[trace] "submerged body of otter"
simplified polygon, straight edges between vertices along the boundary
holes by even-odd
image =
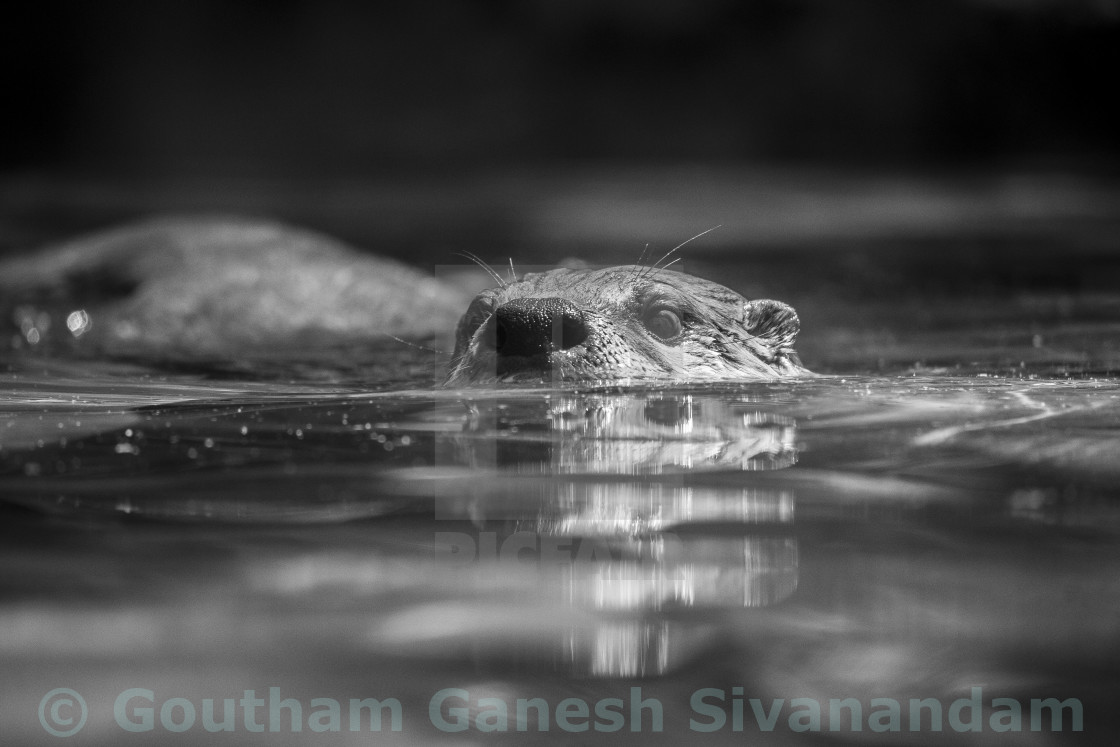
[[[684,273],[641,266],[623,266],[588,270],[561,269],[529,275],[478,295],[461,319],[447,383],[452,385],[537,379],[569,380],[706,381],[772,378],[807,374],[792,346],[799,329],[799,318],[790,306],[774,300],[749,300],[721,285]]]
[[[178,362],[268,358],[316,358],[323,350],[354,350],[394,343],[392,337],[425,339],[451,328],[471,294],[397,261],[366,252],[319,233],[265,220],[211,217],[156,218],[81,237],[0,263],[0,303],[23,329],[14,339],[24,347],[52,350],[71,348],[89,355]],[[67,324],[79,312],[79,327]]]
[[[99,233],[0,264],[0,300],[20,328],[14,344],[58,351],[45,336],[49,332],[66,347],[94,355],[174,362],[273,359],[316,359],[325,350],[373,355],[398,338],[424,339],[448,333],[459,318],[454,351],[446,380],[448,386],[529,380],[700,381],[768,378],[806,374],[791,346],[799,326],[793,309],[777,301],[749,301],[723,286],[682,273],[637,266],[531,274],[470,298],[459,285],[443,282],[396,261],[362,252],[317,233],[268,222],[241,219],[179,218],[149,221]]]

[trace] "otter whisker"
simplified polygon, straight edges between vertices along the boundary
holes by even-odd
[[[634,269],[631,274],[630,281],[631,283],[636,282],[639,280],[644,270],[643,263],[645,261],[650,245],[647,241],[634,266]]]
[[[518,278],[514,266],[511,256],[509,259],[509,271],[511,278],[511,282],[514,283],[518,282]]]
[[[656,274],[656,272],[660,272],[667,269],[677,262],[681,261],[682,257],[677,257],[658,269],[656,271],[653,275],[654,277]]]
[[[488,264],[472,253],[463,251],[465,252],[456,252],[457,255],[462,257],[471,261],[487,272],[488,275],[498,283],[499,287],[503,289],[507,287],[506,281]]]
[[[441,355],[446,355],[448,354],[444,351],[417,344],[387,333],[381,333],[386,337],[403,344],[426,352],[429,352]]]
[[[707,234],[721,227],[722,223],[703,231],[688,239],[682,242],[672,249],[667,252],[656,262],[650,267],[649,272],[645,273],[643,277],[650,277],[654,271],[658,270],[658,266],[674,253],[690,242]]]
[[[656,278],[659,273],[667,269],[681,260],[681,258],[679,257],[673,259],[662,267],[652,268],[643,275],[641,279],[650,280]]]

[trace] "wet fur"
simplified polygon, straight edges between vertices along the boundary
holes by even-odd
[[[767,300],[749,301],[728,288],[697,277],[665,269],[653,271],[641,265],[591,270],[563,269],[529,275],[478,295],[460,321],[447,383],[453,385],[539,378],[570,380],[664,379],[681,381],[755,379],[807,374],[792,346],[800,324],[794,309],[780,302]],[[497,354],[485,339],[492,333],[490,318],[496,308],[515,299],[560,297],[578,306],[590,331],[587,341],[569,350],[553,350],[545,360],[525,360],[523,371],[500,374]],[[664,342],[647,331],[642,324],[642,311],[660,303],[677,309],[684,325],[680,336]]]

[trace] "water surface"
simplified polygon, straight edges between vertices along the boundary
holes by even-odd
[[[6,677],[4,719],[23,738],[40,738],[34,713],[41,695],[62,682],[88,699],[91,719],[77,740],[114,741],[113,698],[128,687],[150,688],[160,699],[240,698],[244,690],[280,687],[287,698],[396,697],[405,718],[398,741],[422,743],[436,736],[427,705],[437,690],[462,687],[474,699],[629,699],[632,686],[663,704],[663,732],[646,716],[641,741],[672,743],[690,732],[692,694],[707,687],[761,699],[940,698],[947,705],[981,687],[985,698],[1079,698],[1093,732],[1117,725],[1109,707],[1117,682],[1120,559],[1116,433],[1120,418],[1120,385],[1108,377],[1068,379],[940,374],[855,375],[695,387],[443,391],[424,386],[375,391],[350,385],[233,379],[84,363],[80,376],[20,358],[9,365],[0,425],[5,569],[0,621]],[[790,730],[786,708],[771,738],[781,742],[813,738]],[[717,743],[742,740],[729,723],[723,730],[693,736]],[[220,737],[195,728],[182,738],[206,744]],[[521,742],[550,738],[535,730],[507,737]],[[459,736],[470,743],[488,738],[473,727]],[[264,736],[302,744],[299,733]],[[999,739],[986,725],[980,742]]]

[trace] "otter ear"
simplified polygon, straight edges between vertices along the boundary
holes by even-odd
[[[743,321],[745,329],[751,334],[765,339],[778,348],[791,348],[800,328],[799,318],[792,307],[782,302],[771,300],[754,300],[747,302],[744,306]]]

